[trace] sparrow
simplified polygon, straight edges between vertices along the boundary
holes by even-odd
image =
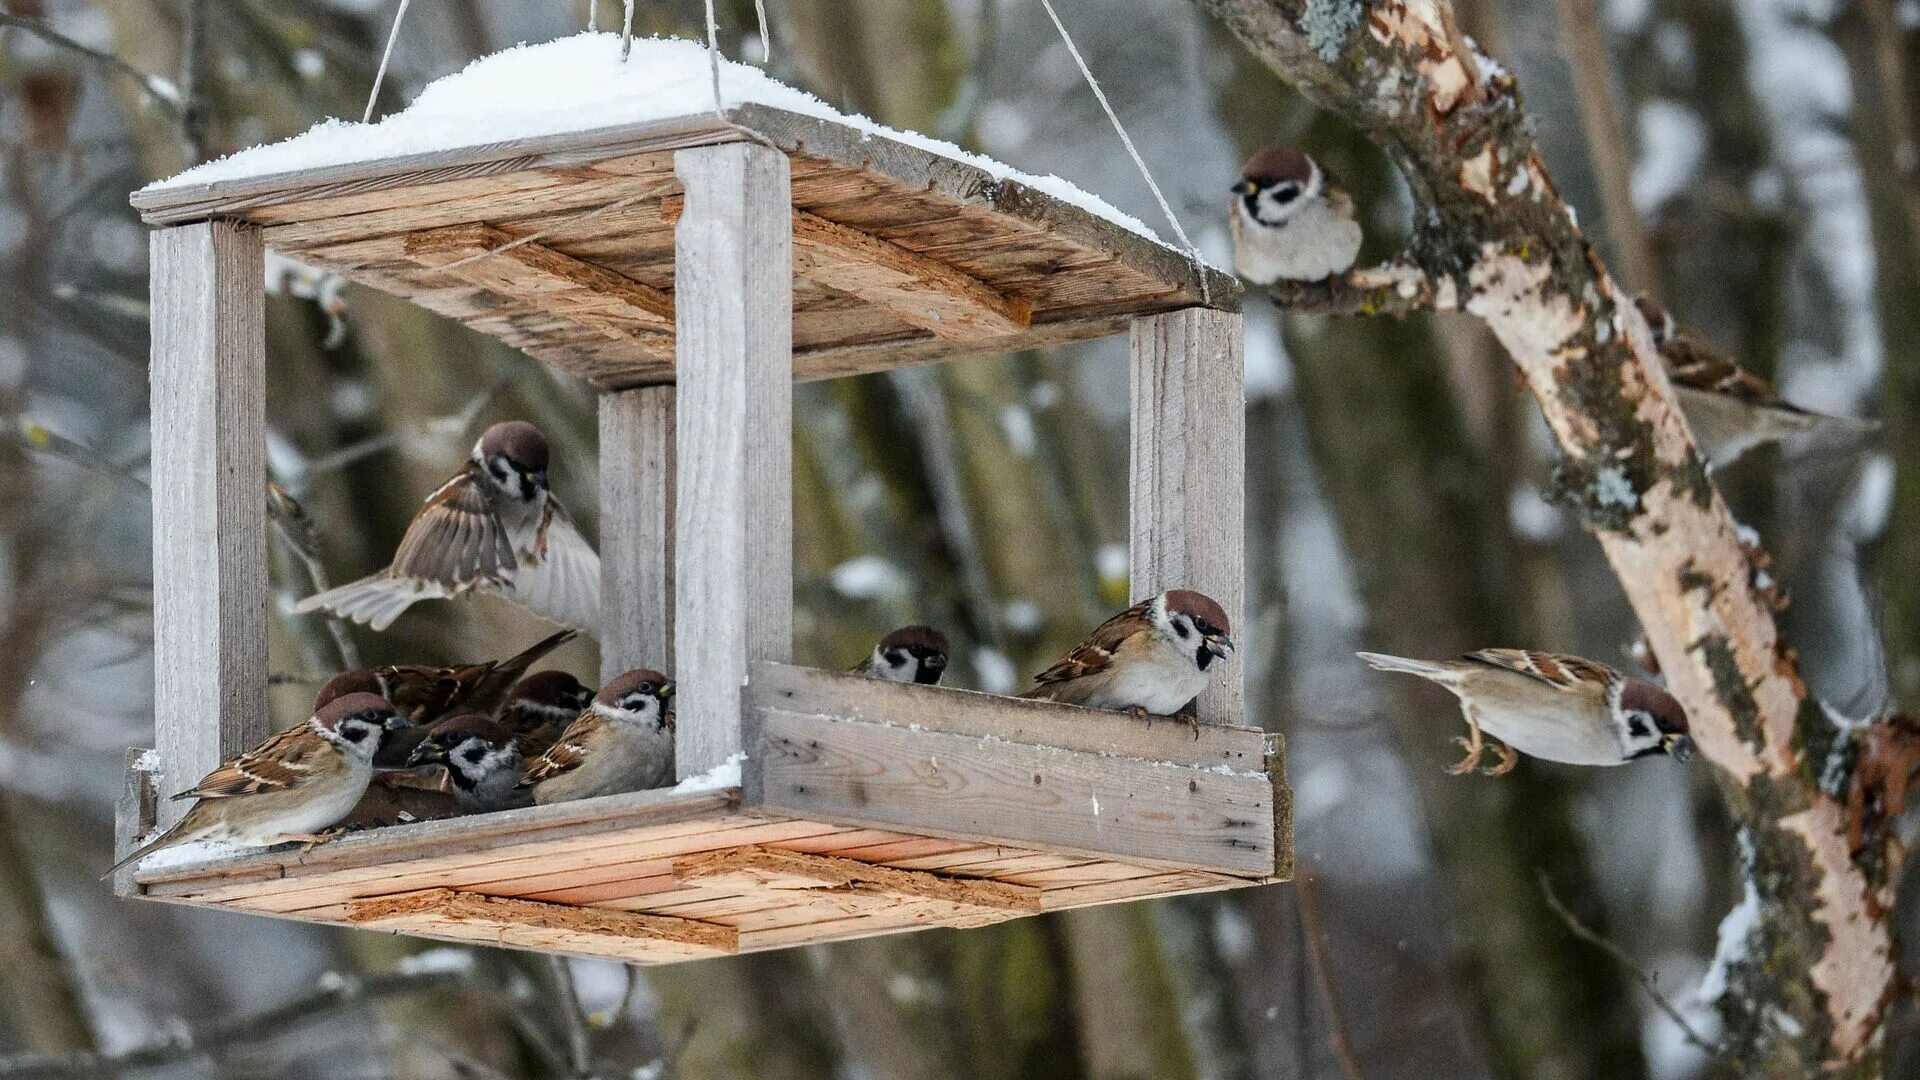
[[[187,843],[211,841],[258,848],[289,841],[321,842],[321,833],[346,817],[365,794],[374,772],[373,759],[387,732],[405,726],[407,720],[384,699],[369,693],[348,693],[317,710],[306,722],[281,732],[204,776],[196,786],[172,797],[198,800],[175,825],[115,863],[106,876],[155,852]]]
[[[352,692],[374,693],[386,699],[407,719],[410,727],[387,737],[375,765],[382,768],[402,768],[413,747],[425,736],[425,729],[438,720],[458,713],[475,713],[491,717],[503,711],[514,688],[534,662],[577,636],[577,630],[559,631],[508,659],[441,667],[422,665],[393,665],[342,672],[321,686],[313,703],[316,711],[341,695]]]
[[[436,722],[409,755],[407,766],[417,768],[435,764],[446,767],[456,804],[465,813],[483,813],[532,805],[532,792],[518,786],[524,759],[513,735],[501,725],[478,714],[465,714]]]
[[[1745,370],[1694,329],[1680,326],[1668,310],[1644,295],[1634,301],[1645,320],[1699,450],[1709,468],[1726,468],[1749,450],[1793,435],[1825,430],[1857,437],[1870,434],[1879,427],[1875,421],[1810,412],[1787,401],[1764,379]]]
[[[1352,199],[1307,153],[1293,146],[1271,146],[1258,151],[1243,167],[1241,179],[1233,186],[1229,214],[1237,273],[1255,284],[1270,285],[1282,280],[1319,281],[1351,269],[1363,240]]]
[[[948,662],[949,644],[944,633],[931,627],[914,625],[898,628],[889,633],[878,642],[871,654],[851,671],[856,674],[890,681],[937,685],[941,680]]]
[[[530,764],[518,784],[531,790],[534,802],[541,805],[664,786],[673,782],[675,770],[673,684],[665,675],[649,669],[636,669],[622,674],[601,688],[589,706],[545,753]]]
[[[505,706],[497,718],[501,726],[509,731],[525,760],[537,758],[553,744],[570,723],[589,707],[596,693],[569,673],[557,670],[547,670],[527,676],[514,685]]]
[[[1486,773],[1501,776],[1515,768],[1520,753],[1558,763],[1610,767],[1655,754],[1668,754],[1685,761],[1693,751],[1685,710],[1669,693],[1651,683],[1585,658],[1520,649],[1488,649],[1469,654],[1460,660],[1433,662],[1365,652],[1356,654],[1375,669],[1417,675],[1447,688],[1460,700],[1470,735],[1454,740],[1466,750],[1466,758],[1447,770],[1455,776],[1473,772],[1485,750],[1482,730],[1501,741],[1499,762]]]
[[[598,623],[600,579],[598,555],[548,488],[549,445],[539,428],[522,420],[492,425],[478,440],[466,465],[430,495],[412,520],[389,566],[375,574],[299,601],[296,613],[324,609],[383,631],[411,605],[422,600],[457,597],[475,590],[501,595],[552,621],[594,632]]]
[[[1058,662],[1035,677],[1039,684],[1021,697],[1154,715],[1174,715],[1198,696],[1207,683],[1211,665],[1234,651],[1227,615],[1214,600],[1197,591],[1178,589],[1157,594],[1109,619]]]

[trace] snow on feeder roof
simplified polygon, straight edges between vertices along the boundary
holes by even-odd
[[[1239,293],[1234,280],[1164,243],[1146,225],[1058,177],[1028,175],[950,144],[846,114],[747,65],[723,61],[719,73],[726,118],[715,115],[708,52],[689,40],[639,40],[623,64],[617,34],[586,34],[494,54],[428,86],[406,110],[369,125],[332,120],[281,143],[244,150],[144,188],[132,200],[151,224],[226,217],[260,224],[269,248],[448,315],[606,389],[672,380],[674,218],[678,208],[674,149],[761,137],[791,157],[796,279],[793,330],[796,377],[827,377],[977,353],[1009,351],[1116,334],[1131,316],[1197,305],[1232,307]]]

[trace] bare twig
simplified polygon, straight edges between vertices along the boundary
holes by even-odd
[[[453,413],[424,419],[409,425],[403,430],[385,432],[350,444],[307,464],[298,474],[297,483],[302,486],[315,476],[345,468],[369,456],[418,440],[441,441],[459,436],[468,430],[482,412],[513,383],[510,375],[501,379],[482,390]]]
[[[1678,1027],[1687,1041],[1710,1055],[1718,1056],[1724,1050],[1720,1044],[1710,1041],[1700,1034],[1660,989],[1653,974],[1615,943],[1583,924],[1560,900],[1553,889],[1545,870],[1539,872],[1540,885],[1547,905],[1575,936],[1605,952],[1632,975],[1662,1012]]]
[[[144,93],[174,119],[181,120],[184,114],[181,98],[176,87],[162,79],[142,72],[112,53],[86,45],[57,31],[41,20],[0,12],[0,28],[13,28],[23,30],[55,46],[78,54],[137,84]]]
[[[1295,883],[1299,901],[1297,906],[1311,968],[1329,1016],[1329,1043],[1347,1080],[1363,1080],[1357,1057],[1340,1007],[1327,956],[1323,928],[1319,915],[1315,875],[1303,869]]]
[[[1631,194],[1633,161],[1621,112],[1616,104],[1606,36],[1594,0],[1557,0],[1567,56],[1579,92],[1575,95],[1616,261],[1633,290],[1655,294],[1662,290],[1658,269]]]
[[[587,1077],[591,1071],[591,1033],[576,990],[568,960],[564,956],[548,955],[546,959],[549,978],[552,983],[558,1012],[567,1037],[568,1060],[572,1076]]]
[[[279,484],[269,481],[267,485],[267,502],[269,517],[285,547],[305,568],[315,594],[324,592],[331,586],[317,551],[317,535],[312,521],[301,504]],[[324,619],[343,670],[361,667],[357,646],[345,621],[329,613]]]
[[[1409,261],[1391,261],[1375,267],[1353,270],[1343,275],[1315,282],[1282,281],[1267,287],[1274,304],[1289,313],[1345,316],[1376,315],[1404,316],[1417,311],[1451,311],[1457,307],[1457,289],[1450,280],[1434,277]]]
[[[204,161],[209,118],[207,87],[207,75],[210,68],[207,44],[207,0],[187,0],[183,9],[180,89],[182,100],[182,128],[190,160],[195,163]]]

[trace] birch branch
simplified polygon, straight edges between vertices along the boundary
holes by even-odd
[[[1485,58],[1459,57],[1433,0],[1197,0],[1281,77],[1376,140],[1404,173],[1416,204],[1416,230],[1407,257],[1441,299],[1441,281],[1451,284],[1458,308],[1483,320],[1521,368],[1560,446],[1568,492],[1616,573],[1675,694],[1688,710],[1697,744],[1719,775],[1730,814],[1752,844],[1750,879],[1762,902],[1762,949],[1732,970],[1720,1006],[1731,1031],[1751,1033],[1738,1052],[1755,1074],[1804,1076],[1839,1064],[1870,1063],[1884,1043],[1884,1003],[1895,988],[1889,918],[1899,852],[1881,842],[1856,856],[1848,849],[1843,806],[1817,781],[1832,759],[1844,761],[1845,734],[1809,695],[1766,599],[1754,589],[1751,563],[1726,505],[1705,472],[1640,316],[1578,227],[1534,143],[1514,78]],[[1469,100],[1470,69],[1487,73],[1479,100]]]

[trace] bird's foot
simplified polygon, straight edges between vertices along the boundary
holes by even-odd
[[[1500,759],[1495,765],[1483,770],[1484,774],[1491,777],[1504,776],[1513,771],[1517,764],[1520,756],[1517,750],[1503,742],[1495,743]]]
[[[1449,775],[1460,776],[1471,774],[1478,766],[1485,749],[1478,739],[1470,739],[1466,737],[1455,737],[1454,742],[1466,751],[1465,757],[1454,765],[1447,767],[1446,771]]]
[[[345,834],[349,829],[344,826],[335,826],[316,833],[282,833],[276,840],[280,843],[299,843],[301,855],[309,852],[316,846]]]
[[[1136,705],[1125,708],[1123,712],[1134,719],[1145,721],[1150,727],[1154,716],[1148,710],[1141,706]]]

